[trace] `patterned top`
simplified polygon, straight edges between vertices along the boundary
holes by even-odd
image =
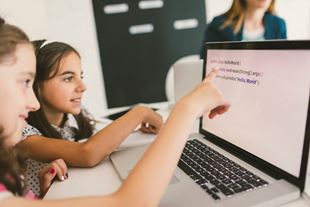
[[[27,159],[26,161],[27,165],[26,174],[25,172],[26,178],[26,183],[35,194],[35,195],[39,197],[40,195],[40,185],[38,175],[40,170],[49,164],[37,161],[31,159]],[[76,120],[72,114],[68,114],[67,119],[62,128],[52,125],[61,135],[64,140],[73,141],[74,141],[75,133],[74,131],[79,128]],[[22,139],[25,139],[30,136],[35,135],[41,135],[43,134],[39,132],[39,130],[28,124],[23,130],[22,135]]]

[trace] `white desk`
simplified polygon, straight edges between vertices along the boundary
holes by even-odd
[[[110,160],[106,159],[97,166],[93,168],[69,168],[69,179],[62,182],[58,181],[53,183],[53,184],[46,195],[44,199],[54,199],[74,197],[80,196],[101,195],[108,194],[112,193],[120,187],[121,181],[116,172]],[[310,202],[306,203],[305,198],[301,198],[299,199],[281,206],[282,207],[308,207]],[[192,129],[193,133],[198,131],[198,120]],[[164,119],[168,116],[164,113],[163,115]]]
[[[96,195],[101,195],[108,194],[113,192],[121,185],[121,181],[113,167],[110,160],[105,160],[97,166],[93,168],[70,168],[69,173],[69,179],[62,182],[58,181],[53,184],[44,199],[55,199],[73,197],[79,196]],[[306,207],[310,206],[301,198],[297,200],[286,204],[280,207]]]
[[[97,166],[93,168],[70,168],[68,173],[70,177],[64,181],[58,181],[54,182],[46,195],[44,199],[67,198],[70,197],[108,194],[113,192],[118,189],[121,184],[121,181],[112,165],[111,161],[107,159],[103,161]]]

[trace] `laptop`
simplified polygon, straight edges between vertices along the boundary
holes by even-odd
[[[182,62],[178,62],[173,65],[174,71],[174,90],[175,102],[179,101],[178,100],[189,92],[201,81],[202,73],[203,60],[201,59],[196,59],[198,60],[194,60]]]
[[[206,54],[203,66],[203,78],[213,68],[217,67],[220,71],[214,81],[232,105],[228,112],[211,120],[206,116],[200,119],[199,133],[191,134],[181,156],[176,170],[167,188],[159,206],[176,206],[180,207],[197,206],[207,206],[211,207],[234,206],[242,207],[249,206],[277,206],[298,198],[304,190],[310,139],[310,112],[309,105],[310,83],[310,41],[266,41],[262,42],[227,42],[209,43],[205,44]],[[139,146],[111,154],[111,159],[121,179],[125,179],[144,152],[148,146]]]

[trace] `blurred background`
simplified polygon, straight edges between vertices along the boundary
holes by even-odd
[[[99,25],[106,19],[101,19],[100,12],[104,13],[104,8],[99,4],[109,1],[73,0],[0,0],[0,15],[7,21],[20,27],[29,35],[32,40],[37,39],[46,39],[49,41],[62,41],[72,45],[81,53],[85,79],[88,89],[84,97],[83,105],[93,114],[103,114],[106,109],[116,107],[134,104],[140,102],[148,103],[153,102],[165,102],[170,100],[165,93],[163,85],[169,68],[177,58],[181,58],[182,54],[187,55],[198,55],[200,47],[197,43],[202,43],[203,37],[201,28],[205,28],[206,24],[211,21],[214,16],[221,14],[230,8],[232,0],[202,0],[186,1],[194,5],[197,11],[194,23],[199,30],[196,38],[194,47],[187,51],[183,48],[175,49],[184,44],[192,45],[190,39],[186,42],[175,42],[175,48],[171,49],[177,54],[166,62],[160,77],[161,81],[155,84],[161,84],[161,86],[152,85],[149,90],[153,87],[160,89],[152,96],[145,94],[127,102],[123,100],[113,97],[112,95],[125,96],[124,90],[115,92],[109,88],[111,84],[122,86],[122,81],[113,75],[113,69],[109,69],[112,73],[107,72],[108,79],[104,78],[105,75],[103,55],[104,48],[104,41],[97,41],[105,34],[103,28],[115,28],[119,27],[119,23],[109,19],[108,25]],[[286,22],[288,39],[310,39],[310,0],[278,0],[276,3],[276,14],[283,18]],[[162,9],[170,2],[174,2],[175,6],[169,6],[170,10],[165,11],[165,16],[156,19],[163,28],[167,22],[165,18],[169,18],[169,12],[176,13],[179,7],[177,1],[168,0],[163,2]],[[159,38],[153,40],[156,45],[159,40],[165,49],[164,37],[159,34]],[[134,19],[143,22],[145,17],[140,16]],[[120,51],[124,48],[130,50],[132,46],[123,45]],[[136,89],[128,89],[128,94],[135,93]],[[114,61],[122,61],[122,57],[114,57]],[[141,78],[144,74],[132,74]],[[129,80],[128,87],[133,84],[133,80]],[[150,50],[150,54],[156,59],[157,57]],[[123,3],[119,0],[112,3]],[[156,28],[145,28],[156,31]],[[117,51],[111,54],[117,56]],[[134,33],[138,30],[129,30]],[[104,84],[108,81],[110,84]]]

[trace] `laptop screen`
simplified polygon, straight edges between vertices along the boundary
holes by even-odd
[[[234,46],[234,43],[223,43],[207,44],[206,57],[204,66],[207,74],[213,68],[218,68],[219,72],[214,82],[218,88],[222,91],[225,97],[231,104],[230,111],[211,120],[206,115],[202,119],[201,126],[203,130],[214,135],[219,138],[277,167],[295,177],[299,177],[301,168],[303,150],[305,139],[308,109],[309,105],[310,73],[310,48],[306,49],[297,49],[292,46],[283,47],[281,44],[290,44],[284,41],[276,43],[239,43]]]

